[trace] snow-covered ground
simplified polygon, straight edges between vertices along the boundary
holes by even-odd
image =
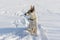
[[[0,40],[38,40],[39,39],[39,40],[60,40],[60,0],[0,0]],[[21,12],[25,13],[29,9],[30,5],[34,5],[36,9],[36,12],[38,16],[38,24],[40,24],[40,27],[42,27],[43,28],[43,30],[41,29],[37,31],[40,31],[39,33],[40,33],[39,36],[37,38],[30,35],[30,34],[26,33],[24,30],[26,29],[24,29],[25,28],[25,21],[24,21],[23,17],[21,17],[19,16],[20,14],[22,14]],[[45,33],[47,34],[47,39],[46,36],[42,34],[45,34]],[[42,31],[44,31],[43,33]],[[17,15],[19,15],[17,16]],[[18,26],[17,26],[18,25]],[[17,28],[16,27],[17,27]],[[40,35],[41,34],[41,35]],[[36,38],[36,39],[35,39]]]

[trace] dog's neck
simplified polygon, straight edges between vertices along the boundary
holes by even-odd
[[[32,19],[31,18],[27,20],[33,21],[37,19],[36,18]]]

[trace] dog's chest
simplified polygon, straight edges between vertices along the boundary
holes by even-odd
[[[31,14],[30,17],[31,19],[35,19],[36,17],[36,15],[35,14]]]

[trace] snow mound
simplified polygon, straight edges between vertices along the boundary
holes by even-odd
[[[8,33],[10,34],[0,35],[0,40],[18,40],[19,38],[20,37],[12,34],[12,33]]]

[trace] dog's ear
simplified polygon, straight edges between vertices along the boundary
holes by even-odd
[[[30,10],[31,12],[35,11],[34,5],[33,7],[32,5]]]
[[[35,11],[35,10],[34,6],[31,6],[30,10],[27,11],[27,13],[31,13]]]

